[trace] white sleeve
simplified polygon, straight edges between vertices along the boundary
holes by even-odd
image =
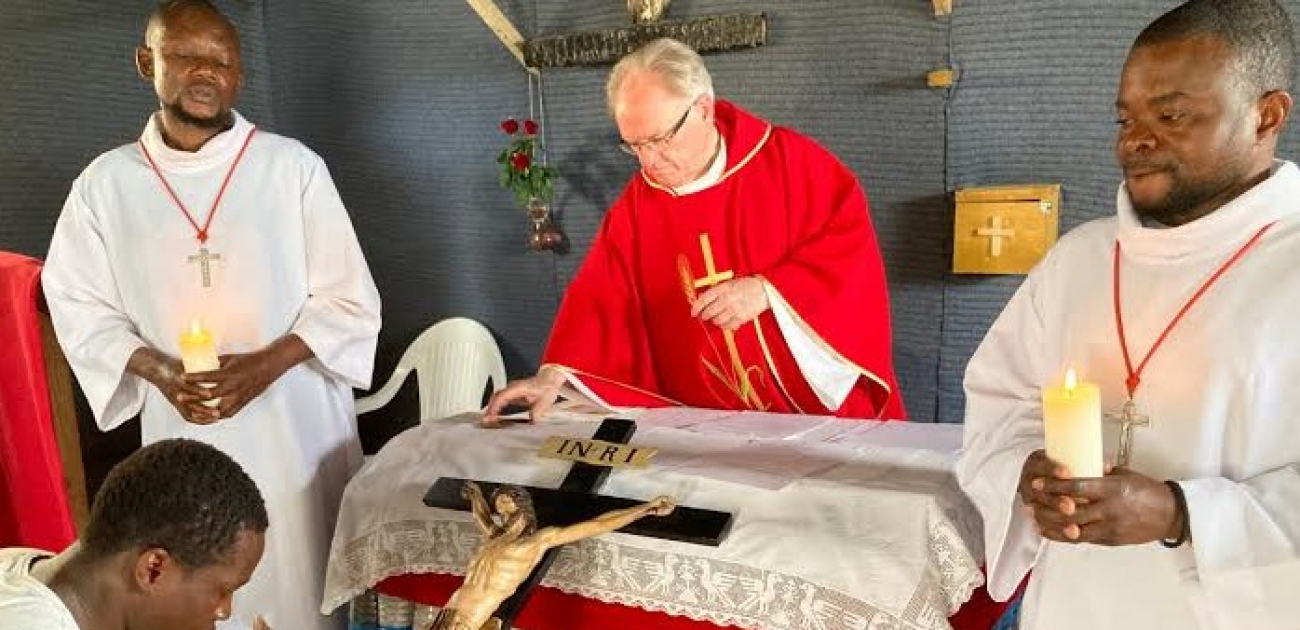
[[[1189,512],[1195,573],[1206,596],[1204,613],[1216,618],[1222,627],[1291,628],[1300,617],[1300,598],[1295,596],[1295,586],[1300,580],[1300,506],[1300,464],[1291,464],[1241,482],[1219,477],[1181,481]]]
[[[42,283],[58,340],[75,374],[101,429],[111,430],[140,412],[149,383],[126,372],[126,364],[135,350],[145,346],[134,324],[126,315],[96,214],[83,199],[81,179],[74,184],[56,225],[42,275]]]
[[[1029,518],[1020,510],[1017,491],[1024,462],[1032,452],[1044,446],[1041,416],[1041,390],[1044,356],[1044,323],[1036,294],[1046,263],[1029,276],[994,323],[967,366],[964,384],[966,403],[963,452],[957,466],[958,481],[983,516],[989,594],[997,601],[1009,599],[1035,562],[1043,541]]]
[[[832,411],[839,410],[861,375],[858,370],[828,353],[799,325],[788,309],[784,300],[779,299],[770,283],[763,279],[762,283],[775,319],[786,343],[796,361],[805,380],[823,404]]]
[[[0,630],[79,630],[75,620],[61,603],[34,596],[19,596],[12,598],[0,598]]]
[[[313,155],[314,159],[303,195],[303,205],[308,273],[308,299],[292,329],[314,352],[317,364],[329,374],[355,388],[369,388],[380,322],[380,299],[348,215],[323,161]]]

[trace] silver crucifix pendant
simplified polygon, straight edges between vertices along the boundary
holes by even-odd
[[[211,288],[211,279],[210,266],[212,262],[221,261],[222,257],[218,254],[214,254],[210,253],[206,246],[201,246],[198,254],[189,256],[187,259],[189,263],[198,263],[200,267],[202,286],[206,288]]]
[[[1119,441],[1119,449],[1116,462],[1118,466],[1127,467],[1131,458],[1132,436],[1132,427],[1137,426],[1142,427],[1149,426],[1150,422],[1149,417],[1139,413],[1133,400],[1129,398],[1125,403],[1118,418],[1121,423]]]

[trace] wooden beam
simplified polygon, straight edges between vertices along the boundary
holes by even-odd
[[[523,50],[524,38],[519,31],[500,9],[493,0],[466,0],[484,22],[493,32],[510,53],[528,70],[528,65],[525,61]]]
[[[661,37],[671,37],[691,47],[701,54],[743,48],[751,48],[765,45],[767,37],[767,23],[765,13],[751,14],[726,14],[685,20],[665,21],[636,25],[624,28],[590,31],[529,39],[524,46],[525,66],[532,68],[546,68],[611,64],[648,42]]]
[[[70,367],[59,345],[43,298],[40,301],[40,324],[45,368],[55,434],[63,470],[63,481],[76,531],[80,536],[88,519],[90,502],[88,497],[79,432],[79,425],[75,407],[75,394]]]

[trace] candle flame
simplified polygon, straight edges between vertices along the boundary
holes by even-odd
[[[202,324],[196,319],[191,322],[189,329],[189,333],[196,336],[202,334],[204,330]]]
[[[1068,390],[1074,390],[1077,386],[1078,382],[1076,373],[1074,369],[1071,368],[1066,371],[1064,387]]]

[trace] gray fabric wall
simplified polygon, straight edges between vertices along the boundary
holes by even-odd
[[[1170,0],[960,0],[952,17],[935,19],[925,0],[676,0],[669,15],[681,17],[733,11],[766,11],[772,28],[768,47],[708,57],[719,93],[779,124],[795,127],[824,143],[860,175],[869,196],[890,279],[897,366],[910,413],[917,420],[961,421],[963,366],[1020,277],[955,277],[949,273],[952,188],[971,185],[1059,181],[1065,185],[1062,229],[1111,212],[1118,173],[1111,156],[1114,90],[1123,56],[1140,26],[1176,3]],[[219,0],[243,31],[250,82],[239,109],[266,128],[300,138],[326,158],[350,211],[386,304],[376,381],[386,378],[401,351],[427,324],[459,314],[482,320],[498,335],[512,376],[534,369],[564,287],[575,271],[604,211],[632,173],[634,164],[620,152],[602,101],[606,68],[563,69],[544,73],[552,161],[562,173],[555,204],[573,250],[560,256],[525,251],[526,219],[496,182],[494,158],[504,139],[495,126],[502,118],[527,116],[526,77],[463,0]],[[70,181],[96,153],[134,139],[153,100],[147,86],[135,78],[130,55],[151,2],[104,3],[70,0],[0,0],[0,247],[41,256]],[[535,35],[625,24],[619,0],[497,0],[522,31]],[[415,414],[409,388],[392,411],[368,423],[371,448]],[[963,72],[959,86],[949,93],[925,88],[924,74],[950,62]],[[1283,153],[1294,154],[1295,133],[1288,133]],[[1300,0],[1286,0],[1293,13],[1300,12]]]
[[[71,182],[94,157],[107,150],[136,139],[156,101],[150,85],[139,78],[134,65],[134,48],[142,39],[144,21],[154,5],[149,2],[102,2],[62,0],[5,0],[0,3],[0,248],[42,257]],[[240,109],[255,120],[272,123],[270,75],[266,59],[261,3],[248,0],[222,5],[243,35],[247,79]]]

